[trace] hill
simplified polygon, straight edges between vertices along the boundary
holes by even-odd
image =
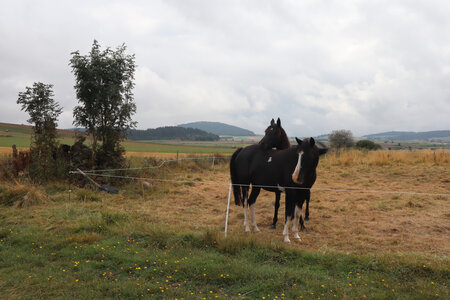
[[[141,130],[137,130],[133,129],[128,136],[128,139],[133,140],[174,140],[172,139],[195,141],[214,141],[219,140],[219,136],[202,130],[191,128],[186,128],[175,126],[171,126],[169,127],[161,127],[154,129]]]
[[[218,122],[207,122],[204,121],[200,122],[195,122],[177,125],[180,127],[187,128],[193,128],[198,129],[215,134],[221,136],[255,136],[255,133],[249,130],[234,126]]]
[[[388,140],[399,141],[421,141],[444,142],[450,142],[450,130],[441,130],[439,131],[415,132],[411,132],[393,131],[374,134],[367,135],[362,137],[371,140],[384,141]]]

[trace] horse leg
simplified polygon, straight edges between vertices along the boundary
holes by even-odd
[[[258,227],[257,226],[255,214],[255,203],[258,196],[260,192],[260,188],[258,187],[252,187],[252,190],[248,201],[250,208],[250,212],[251,214],[253,231],[255,232],[259,232],[260,231]]]
[[[305,231],[307,230],[304,224],[304,218],[303,220],[301,213],[300,216],[300,231],[304,232]],[[300,199],[300,209],[302,210],[303,205],[305,201],[304,199]],[[305,214],[306,216],[306,211]]]
[[[298,204],[301,204],[297,202],[295,205],[294,212],[294,218],[293,222],[292,229],[294,236],[294,238],[300,241],[301,239],[298,233],[298,228],[299,220],[301,217],[302,209],[301,205]]]
[[[278,210],[280,206],[280,197],[281,193],[277,191],[276,193],[275,191],[276,197],[275,204],[275,208],[273,220],[273,223],[270,228],[273,229],[277,228],[276,227],[276,225],[278,218]]]
[[[245,232],[250,232],[250,229],[248,219],[248,187],[242,187],[243,204],[244,208],[244,222]]]
[[[306,190],[306,202],[305,217],[305,221],[308,221],[309,219],[309,210],[310,194],[310,190]]]
[[[289,228],[288,230],[291,220],[292,222],[294,208],[292,204],[296,205],[295,204],[295,203],[290,195],[290,192],[286,191],[285,206],[285,223],[283,232],[284,238],[284,242],[290,243],[289,234]]]

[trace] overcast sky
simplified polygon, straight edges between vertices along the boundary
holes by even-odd
[[[384,0],[373,1],[333,0],[272,1],[256,0],[216,1],[210,0],[128,1],[33,1],[2,1],[0,12],[0,122],[25,123],[28,117],[16,103],[18,94],[36,81],[54,85],[55,98],[64,109],[59,121],[59,128],[72,128],[72,112],[77,103],[74,88],[74,79],[69,63],[71,52],[78,50],[84,56],[90,49],[95,38],[103,48],[126,44],[128,54],[135,54],[137,63],[134,94],[138,112],[134,117],[140,129],[152,128],[196,121],[219,121],[262,133],[272,118],[280,117],[288,135],[303,137],[324,134],[337,129],[349,129],[357,136],[384,131],[421,131],[450,129],[450,1]]]

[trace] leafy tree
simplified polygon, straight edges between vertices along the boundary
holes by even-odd
[[[124,44],[115,50],[108,48],[101,52],[99,43],[95,39],[89,55],[80,55],[79,51],[73,52],[70,62],[76,81],[75,88],[79,105],[74,108],[74,125],[84,127],[92,138],[93,160],[97,166],[108,167],[120,166],[124,162],[123,155],[124,150],[120,143],[125,137],[128,131],[136,126],[131,117],[136,111],[132,90],[134,86],[135,56],[125,54],[126,46]]]
[[[350,147],[354,145],[353,135],[352,134],[350,130],[334,130],[336,131],[332,131],[328,138],[330,143],[331,147],[339,149],[345,147]]]
[[[17,103],[21,105],[21,110],[28,112],[30,118],[26,121],[33,125],[33,130],[31,144],[30,148],[32,156],[32,163],[30,167],[30,174],[34,179],[47,180],[53,175],[55,168],[55,161],[53,157],[56,152],[58,146],[57,137],[57,120],[63,109],[59,105],[53,98],[54,95],[52,89],[53,85],[38,82],[33,84],[33,87],[26,87],[26,92],[20,92]]]
[[[375,150],[381,149],[382,147],[378,144],[372,141],[368,140],[361,140],[357,142],[355,146],[358,148],[362,149]]]

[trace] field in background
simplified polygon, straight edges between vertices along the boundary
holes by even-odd
[[[122,143],[127,152],[170,153],[200,154],[205,153],[232,153],[236,147],[247,145],[252,141],[244,142],[231,142],[227,141],[217,142],[195,142],[173,141],[156,141],[152,142],[134,141],[127,140]],[[0,123],[0,153],[7,154],[13,153],[11,147],[14,143],[19,149],[25,149],[30,147],[31,126]],[[64,130],[58,130],[60,143],[72,145],[75,140],[75,132]]]

